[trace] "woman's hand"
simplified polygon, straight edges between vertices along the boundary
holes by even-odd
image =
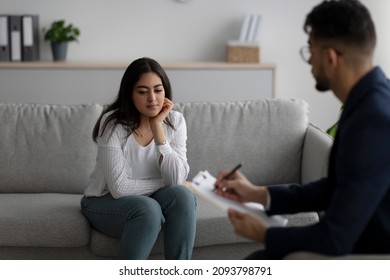
[[[150,127],[153,134],[154,140],[157,143],[163,143],[166,139],[166,137],[164,133],[163,126],[162,127],[163,122],[173,108],[174,107],[174,103],[167,98],[165,98],[164,101],[162,108],[158,115],[154,117],[149,119]]]
[[[165,119],[173,108],[174,107],[174,103],[170,100],[167,98],[165,98],[163,103],[162,108],[158,115],[154,117],[149,119],[149,120],[151,127],[155,126],[159,124],[162,124]]]

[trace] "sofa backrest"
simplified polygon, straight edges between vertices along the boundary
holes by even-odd
[[[211,174],[216,175],[220,169],[230,169],[241,162],[243,166],[241,170],[247,175],[249,179],[258,184],[268,184],[300,182],[300,176],[303,144],[308,121],[308,104],[301,100],[270,99],[241,102],[213,102],[181,103],[175,104],[174,109],[183,113],[186,120],[188,133],[187,150],[188,161],[191,169],[188,178],[190,179],[201,170],[208,170]]]
[[[207,170],[216,176],[219,169],[230,169],[238,163],[243,163],[242,171],[255,183],[262,184],[300,182],[301,163],[303,143],[308,122],[308,106],[304,101],[298,100],[272,99],[242,102],[210,102],[176,103],[174,109],[183,113],[186,120],[188,137],[187,146],[187,154],[190,167],[189,180],[201,170]],[[101,105],[72,105],[0,104],[0,192],[44,192],[83,193],[89,176],[95,165],[97,147],[93,142],[91,136],[93,127],[102,110]]]
[[[28,104],[0,104],[0,192],[50,192],[73,193],[83,193],[87,180],[95,165],[96,149],[91,136],[93,127],[102,110],[102,105],[50,105]]]

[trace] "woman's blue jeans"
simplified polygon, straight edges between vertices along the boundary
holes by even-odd
[[[81,202],[82,211],[94,228],[107,235],[121,238],[119,257],[122,259],[147,259],[162,228],[164,232],[164,253],[166,259],[191,259],[195,236],[196,220],[196,200],[192,192],[182,186],[169,186],[160,189],[150,196],[131,195],[114,200],[110,193],[102,197],[84,197]]]

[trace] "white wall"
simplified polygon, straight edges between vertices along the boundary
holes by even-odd
[[[276,97],[305,99],[310,104],[310,121],[325,129],[338,119],[340,103],[329,93],[322,94],[315,91],[309,65],[304,64],[298,54],[299,48],[306,43],[307,38],[302,29],[305,16],[320,0],[301,0],[297,1],[281,0],[190,0],[184,4],[174,0],[57,0],[0,0],[0,14],[15,14],[28,13],[40,15],[40,27],[47,27],[54,20],[63,18],[79,26],[82,32],[79,43],[70,44],[68,52],[68,60],[81,61],[129,61],[142,56],[150,56],[162,62],[187,61],[225,61],[225,42],[238,37],[243,16],[248,13],[260,13],[263,17],[261,35],[261,62],[276,64]],[[386,34],[390,23],[387,14],[390,7],[390,1],[382,0],[362,0],[371,10],[379,36],[376,62],[390,73],[390,59],[387,55],[390,43],[390,36]],[[43,60],[51,60],[48,42],[41,42],[41,55]]]

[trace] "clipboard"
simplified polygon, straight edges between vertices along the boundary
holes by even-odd
[[[238,211],[251,214],[262,221],[266,227],[281,227],[286,226],[288,220],[278,215],[269,216],[264,210],[264,208],[262,204],[251,202],[243,203],[225,198],[217,194],[214,190],[214,183],[216,182],[216,178],[214,177],[206,170],[198,173],[186,186],[193,191],[193,193],[220,208],[226,211],[230,208],[232,208]]]

